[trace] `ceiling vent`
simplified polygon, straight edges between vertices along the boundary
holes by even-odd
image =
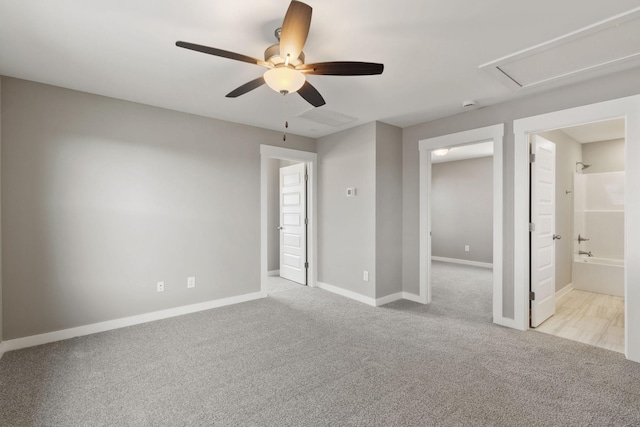
[[[509,87],[516,89],[533,87],[572,77],[577,77],[588,72],[598,72],[602,74],[640,65],[640,7],[605,20],[571,33],[480,66],[479,68],[488,71]]]
[[[324,108],[312,108],[297,115],[298,116],[317,123],[336,128],[356,121],[357,119],[353,117]]]

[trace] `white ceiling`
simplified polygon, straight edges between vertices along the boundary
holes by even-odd
[[[606,141],[625,138],[625,119],[613,119],[615,120],[602,121],[585,124],[568,128],[560,129],[565,133],[578,142],[583,143]]]
[[[474,144],[454,147],[451,147],[447,153],[442,156],[438,156],[432,153],[431,159],[433,163],[442,163],[491,156],[493,155],[493,141],[488,141]]]
[[[91,0],[32,0],[26,1],[0,0],[0,74],[215,118],[281,131],[284,121],[282,96],[264,86],[235,99],[224,98],[226,93],[263,73],[261,67],[178,48],[174,41],[182,40],[262,58],[264,49],[275,42],[272,32],[280,25],[290,0],[238,0],[225,2],[212,0]],[[504,1],[434,0],[305,0],[314,8],[311,29],[305,49],[306,63],[347,60],[385,63],[383,75],[351,77],[309,76],[309,81],[318,89],[328,103],[320,109],[356,119],[336,127],[297,117],[311,107],[297,95],[286,96],[290,133],[316,137],[375,120],[403,127],[461,112],[463,99],[475,99],[481,107],[550,87],[512,91],[488,74],[478,69],[480,65],[568,33],[640,6],[640,0],[593,1],[573,0]],[[562,82],[569,83],[587,77],[576,77]]]

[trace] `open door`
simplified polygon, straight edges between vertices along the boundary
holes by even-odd
[[[280,276],[303,285],[307,284],[307,258],[306,235],[307,218],[306,211],[306,166],[304,162],[294,165],[280,168]]]
[[[554,247],[555,217],[555,143],[534,134],[531,143],[532,160],[531,165],[531,227],[530,240],[531,252],[530,285],[532,294],[531,307],[531,326],[535,328],[555,313],[555,251]]]

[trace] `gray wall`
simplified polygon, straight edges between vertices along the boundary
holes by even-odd
[[[505,123],[504,180],[504,226],[503,230],[505,243],[503,249],[504,256],[503,317],[513,318],[514,308],[513,257],[514,243],[513,222],[513,209],[514,189],[513,185],[514,151],[513,120],[530,116],[632,95],[640,93],[640,67],[608,76],[520,98],[513,101],[477,109],[452,116],[405,128],[403,132],[403,290],[415,294],[419,293],[419,168],[418,141],[424,139],[501,123]]]
[[[397,127],[377,122],[376,127],[376,299],[402,291],[402,234],[401,230],[402,210],[402,130]]]
[[[435,256],[487,263],[493,263],[493,157],[478,158],[432,164],[432,202],[431,206],[432,220],[432,256]],[[470,245],[470,251],[465,253],[464,246]]]
[[[318,280],[322,282],[364,295],[375,299],[376,271],[375,240],[376,184],[376,123],[370,123],[325,137],[319,138],[316,142],[318,160]],[[354,187],[358,190],[356,197],[346,198],[347,187]],[[369,271],[369,282],[363,281],[363,270]]]
[[[583,171],[584,174],[623,171],[625,170],[625,139],[614,140],[588,143],[582,145],[582,156],[585,163],[593,165]]]
[[[574,241],[578,237],[574,235],[574,192],[569,193],[565,191],[573,191],[573,178],[576,168],[576,162],[582,161],[582,153],[583,145],[560,130],[539,133],[539,135],[555,143],[556,147],[556,198],[555,233],[561,235],[561,239],[555,241],[555,287],[556,291],[560,290],[573,282],[572,273]]]
[[[284,144],[280,133],[15,79],[2,77],[2,234],[4,339],[11,339],[258,291],[260,287],[260,144],[280,145],[308,151],[315,150],[314,140],[290,135]],[[187,276],[197,276],[196,289],[186,289]],[[166,292],[155,293],[156,281],[165,281]]]

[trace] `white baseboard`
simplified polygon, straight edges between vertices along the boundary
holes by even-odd
[[[374,307],[378,307],[398,300],[405,299],[416,302],[423,303],[422,299],[417,295],[406,292],[400,292],[376,299],[348,290],[322,282],[317,281],[315,287],[319,288],[357,301]]]
[[[402,298],[407,300],[419,303],[425,304],[423,298],[418,295],[406,292],[402,292]]]
[[[280,276],[280,270],[270,270],[272,271],[268,271],[268,276],[271,277],[275,277]]]
[[[515,320],[516,319],[511,319],[503,317],[498,318],[494,317],[493,322],[494,324],[509,328],[523,331],[526,330],[522,326],[517,324]]]
[[[357,301],[371,306],[376,306],[376,301],[374,298],[368,297],[358,293],[351,291],[332,285],[323,282],[317,281],[316,283],[316,287]]]
[[[31,336],[4,341],[0,345],[0,357],[5,352],[34,346],[77,337],[116,329],[197,312],[254,300],[267,297],[266,292],[255,292],[247,294],[215,300],[148,313],[86,325],[78,327]]]
[[[480,262],[467,260],[457,259],[437,256],[433,256],[430,258],[434,261],[438,261],[452,263],[467,265],[486,268],[493,268],[493,264],[491,263]]]
[[[573,284],[574,283],[570,283],[568,284],[559,290],[557,291],[555,296],[556,300],[564,296],[574,289]]]
[[[392,302],[403,299],[403,292],[397,292],[399,293],[392,294],[384,297],[378,298],[374,301],[376,306],[380,306],[391,303]]]

